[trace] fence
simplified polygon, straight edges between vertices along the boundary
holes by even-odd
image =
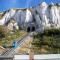
[[[49,54],[45,55],[34,55],[34,59],[32,60],[60,60],[60,54]],[[30,60],[30,59],[29,55],[15,55],[14,58],[14,60]]]

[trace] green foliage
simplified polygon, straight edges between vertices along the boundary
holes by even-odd
[[[27,34],[27,32],[21,30],[16,30],[13,32],[13,31],[9,31],[8,33],[6,29],[4,29],[5,27],[2,26],[0,27],[0,33],[2,31],[2,33],[1,34],[3,33],[4,34],[5,34],[4,37],[0,37],[0,44],[1,46],[11,46],[12,45],[12,43],[14,40],[19,40]],[[2,35],[1,35],[2,36]],[[1,39],[2,38],[2,39]]]
[[[6,37],[5,36],[4,26],[0,26],[0,38]]]
[[[60,35],[60,30],[58,29],[48,29],[44,30],[44,35],[50,36],[55,35]]]
[[[39,33],[36,35],[34,35],[34,39],[32,44],[33,46],[41,49],[42,47],[47,46],[48,46],[47,50],[46,50],[48,54],[49,53],[60,53],[60,30],[58,29],[46,29],[43,33]],[[34,48],[34,51],[38,51],[40,50],[35,50]],[[47,47],[44,48],[45,50],[46,48]],[[41,52],[40,51],[40,53],[41,53]]]
[[[0,19],[4,18],[3,17],[3,15],[0,11]]]

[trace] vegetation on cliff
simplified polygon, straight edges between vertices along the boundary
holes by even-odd
[[[32,47],[33,45],[32,50],[33,50],[35,54],[47,54],[52,53],[50,54],[54,53],[52,54],[60,53],[60,29],[48,29],[43,32],[45,33],[39,33],[36,35],[34,35],[33,39],[34,37],[34,39],[32,43]]]

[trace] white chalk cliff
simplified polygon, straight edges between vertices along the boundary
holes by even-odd
[[[3,17],[0,21],[0,25],[5,25],[5,23],[9,21],[10,19],[11,21],[11,18],[15,19],[15,20],[18,24],[19,26],[25,28],[23,27],[27,28],[29,26],[35,26],[36,30],[38,30],[38,31],[43,29],[43,31],[46,27],[51,28],[51,27],[54,28],[60,28],[60,5],[58,4],[51,4],[49,5],[44,2],[39,5],[35,7],[28,9],[11,9],[8,11],[6,11],[5,15]]]

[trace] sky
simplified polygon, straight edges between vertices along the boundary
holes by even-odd
[[[60,3],[60,0],[0,0],[0,11],[4,11],[12,8],[30,8],[36,6],[41,3],[44,2],[48,3],[49,5],[51,2],[56,3]]]

